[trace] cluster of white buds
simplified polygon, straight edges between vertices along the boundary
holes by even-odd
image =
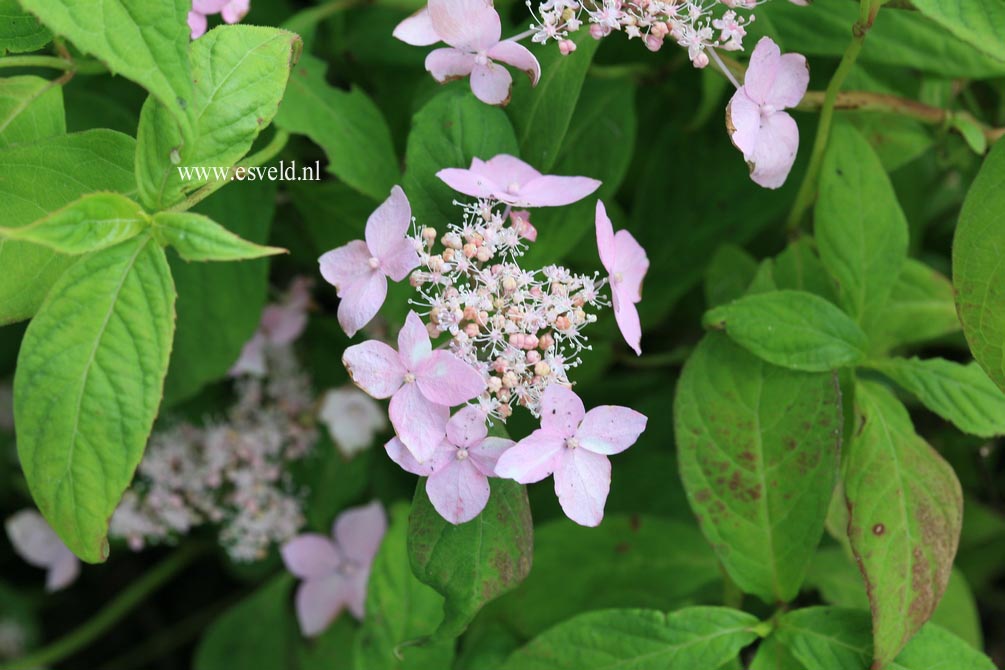
[[[588,24],[590,34],[598,40],[614,32],[623,32],[629,39],[638,38],[651,52],[661,49],[665,40],[669,39],[688,50],[689,58],[695,67],[702,68],[709,64],[708,49],[742,50],[747,25],[755,19],[753,15],[739,15],[736,10],[751,10],[766,0],[547,0],[535,7],[532,0],[526,0],[534,20],[530,27],[533,42],[544,43],[556,41],[563,55],[574,51],[576,46],[569,36]]]
[[[579,365],[581,351],[591,349],[582,329],[596,321],[596,310],[610,303],[599,293],[607,280],[594,275],[574,274],[565,268],[553,265],[537,270],[526,270],[518,264],[535,235],[525,214],[494,200],[482,199],[475,203],[455,203],[462,208],[462,222],[449,224],[442,237],[434,228],[413,228],[413,239],[420,252],[421,267],[411,274],[411,283],[420,297],[411,301],[426,321],[431,337],[448,334],[450,350],[480,371],[486,377],[487,391],[476,401],[488,415],[503,420],[509,417],[515,404],[523,405],[538,417],[541,396],[551,384],[571,385],[567,371]],[[437,252],[437,238],[443,250]]]

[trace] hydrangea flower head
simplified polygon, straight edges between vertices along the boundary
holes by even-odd
[[[642,281],[649,267],[649,261],[644,249],[628,231],[622,230],[615,233],[603,203],[598,200],[596,208],[596,232],[598,248],[601,261],[609,276],[612,298],[612,304],[618,326],[626,341],[638,355],[641,355],[641,324],[636,306],[641,300]]]
[[[282,547],[281,555],[287,570],[302,580],[297,589],[295,600],[296,613],[303,636],[314,637],[321,633],[346,608],[359,620],[363,619],[367,587],[371,566],[387,528],[386,516],[380,503],[375,501],[365,506],[348,509],[338,516],[333,526],[331,537],[310,533],[297,536]]]
[[[8,537],[15,551],[29,564],[47,570],[46,591],[53,592],[66,588],[76,580],[80,571],[80,562],[67,547],[38,512],[34,510],[22,510],[7,519],[5,526]]]
[[[501,454],[515,443],[511,440],[488,436],[485,413],[476,407],[468,406],[457,412],[447,423],[446,436],[429,460],[424,463],[417,462],[397,437],[393,438],[385,447],[392,460],[408,472],[427,477],[426,491],[432,504],[444,519],[454,524],[464,523],[476,517],[484,508],[490,496],[488,478],[494,476],[496,463]]]
[[[543,175],[525,162],[511,155],[500,154],[487,161],[474,158],[469,169],[449,168],[441,170],[436,174],[443,182],[460,193],[482,199],[492,199],[516,207],[536,207],[561,206],[577,202],[597,190],[602,183],[592,178]]]
[[[341,301],[338,308],[338,319],[344,331],[351,337],[375,316],[385,301],[387,290],[387,278],[400,281],[419,265],[419,258],[413,244],[406,236],[412,221],[410,204],[401,188],[394,186],[387,200],[369,216],[365,230],[365,240],[356,240],[325,253],[319,260],[321,273],[328,282],[335,286]]]
[[[538,482],[554,474],[556,493],[563,510],[570,519],[584,526],[598,526],[602,519],[611,481],[611,467],[608,456],[622,452],[634,444],[646,427],[647,418],[639,412],[620,406],[601,406],[586,412],[582,400],[570,389],[555,384],[546,390],[542,399],[541,427],[502,455],[497,462],[496,475],[526,484]]]
[[[231,24],[239,23],[250,10],[250,0],[193,0],[192,9],[188,15],[187,20],[193,40],[202,36],[207,31],[207,16],[219,13],[226,23]]]
[[[758,43],[752,55],[743,84],[735,93],[727,108],[727,126],[734,145],[742,151],[749,165],[753,181],[766,188],[778,188],[784,183],[793,165],[799,144],[798,126],[785,109],[796,106],[806,93],[809,81],[809,72],[805,57],[799,54],[781,54],[779,47],[769,37],[764,37]]]

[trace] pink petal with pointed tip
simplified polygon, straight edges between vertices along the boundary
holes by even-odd
[[[410,204],[404,192],[399,186],[395,185],[391,190],[389,197],[369,216],[365,228],[365,238],[367,247],[373,256],[381,260],[392,252],[397,250],[397,246],[405,239],[411,224],[411,209]]]
[[[635,351],[637,355],[641,355],[641,325],[637,308],[628,296],[623,296],[616,289],[612,289],[613,307],[617,324],[622,335],[628,345]]]
[[[580,423],[585,415],[585,408],[582,401],[577,394],[570,389],[557,384],[552,384],[543,392],[541,400],[541,428],[563,438],[574,436]]]
[[[500,456],[515,445],[514,440],[496,437],[488,437],[479,445],[469,450],[469,458],[483,475],[487,477],[494,477],[497,464]]]
[[[388,277],[397,282],[401,281],[407,277],[411,271],[418,267],[421,262],[412,240],[407,238],[401,240],[380,258],[380,268]]]
[[[351,587],[342,575],[334,574],[321,579],[304,581],[297,588],[295,599],[295,609],[302,634],[307,637],[314,637],[324,632],[336,617],[348,604],[351,594]]]
[[[475,58],[472,54],[452,48],[439,48],[429,53],[425,60],[425,68],[438,82],[442,83],[470,75],[475,64]]]
[[[601,185],[601,181],[584,177],[549,176],[545,175],[534,180],[521,187],[517,200],[517,205],[530,207],[563,206],[579,201],[596,191]]]
[[[408,44],[415,46],[428,46],[441,41],[433,26],[427,9],[423,8],[397,25],[392,34],[396,38]]]
[[[194,40],[202,36],[207,31],[208,23],[206,15],[195,11],[189,11],[187,18],[187,22],[190,29],[190,38]]]
[[[588,412],[580,425],[577,435],[581,447],[598,454],[611,455],[623,452],[635,443],[647,426],[647,416],[626,407],[606,405],[593,408]]]
[[[341,299],[337,313],[339,323],[348,336],[352,337],[375,317],[385,300],[387,292],[387,280],[384,274],[378,270],[373,270],[368,274],[361,277],[341,291]]]
[[[456,458],[456,448],[444,440],[436,449],[432,457],[423,463],[419,463],[398,437],[394,437],[385,445],[385,449],[392,461],[396,463],[406,471],[416,475],[428,477]]]
[[[490,0],[430,0],[427,7],[433,28],[442,40],[451,46],[466,51],[475,52],[487,49],[499,41],[501,34],[501,21]]]
[[[349,559],[361,565],[369,565],[376,554],[387,529],[387,520],[383,507],[379,501],[374,501],[366,505],[350,508],[339,514],[333,526],[333,536],[341,552]]]
[[[618,291],[631,302],[636,303],[641,302],[641,291],[642,283],[650,264],[645,250],[628,230],[619,230],[615,235],[616,260],[615,267],[615,273],[618,278]]]
[[[422,463],[433,457],[438,447],[445,437],[446,425],[449,418],[449,407],[436,404],[426,399],[415,383],[403,385],[392,397],[389,408],[391,422],[399,438],[416,460]]]
[[[532,52],[522,45],[512,40],[504,40],[489,49],[486,54],[490,59],[510,65],[526,73],[530,77],[532,85],[536,86],[540,78],[541,72],[540,64]]]
[[[487,478],[468,460],[456,460],[427,479],[426,491],[432,504],[442,517],[453,524],[465,523],[476,517],[484,508],[490,496],[490,488]]]
[[[451,188],[463,194],[478,198],[487,198],[501,188],[495,182],[483,175],[478,174],[471,170],[459,168],[446,168],[437,172],[436,176]]]
[[[472,92],[481,101],[491,105],[505,105],[509,102],[512,82],[512,77],[506,68],[490,61],[484,64],[475,64],[470,75],[470,81]]]
[[[417,370],[423,362],[431,357],[432,348],[428,332],[422,320],[414,311],[410,311],[406,318],[405,323],[399,331],[397,340],[399,353],[402,362],[409,370],[417,375]]]
[[[596,207],[595,222],[596,236],[599,255],[602,264],[609,273],[612,273],[615,266],[616,258],[616,247],[615,247],[613,226],[611,221],[606,212],[606,209],[602,201],[598,200]]]
[[[597,526],[603,519],[604,509],[609,492],[611,479],[611,466],[607,457],[579,448],[567,450],[559,460],[554,474],[555,490],[562,508],[568,518],[581,525],[591,527]]]
[[[798,126],[789,114],[782,112],[776,112],[763,120],[760,136],[751,161],[752,165],[751,179],[763,187],[774,189],[783,186],[793,166],[798,149],[799,139]]]
[[[454,414],[448,422],[446,428],[447,438],[449,442],[458,447],[470,448],[479,444],[488,436],[488,430],[486,424],[487,414],[476,406],[466,406]]]
[[[439,350],[433,352],[429,358],[422,362],[415,372],[418,387],[426,398],[435,403],[451,407],[470,401],[484,392],[487,387],[486,381],[481,373],[472,366],[450,352]]]
[[[46,577],[46,592],[52,593],[68,587],[76,580],[80,573],[80,561],[68,550],[49,570]]]
[[[516,481],[523,484],[535,483],[544,479],[553,473],[558,459],[565,448],[563,438],[543,429],[538,429],[506,451],[499,457],[495,469],[496,476]]]
[[[326,281],[336,287],[339,296],[343,289],[374,270],[369,266],[369,260],[372,256],[365,242],[361,240],[354,240],[340,247],[331,250],[322,255],[319,259],[320,272]]]
[[[401,387],[406,371],[397,352],[385,343],[374,340],[370,340],[347,348],[343,355],[342,361],[354,383],[373,398],[382,399],[390,397]]]
[[[287,570],[295,576],[301,579],[318,579],[326,577],[336,572],[343,561],[331,539],[322,535],[314,533],[307,533],[300,535],[285,543],[279,551]]]

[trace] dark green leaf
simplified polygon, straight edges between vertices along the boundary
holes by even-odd
[[[51,32],[40,23],[37,18],[26,12],[20,7],[17,0],[0,0],[0,56],[10,53],[32,52],[40,49],[50,42],[52,38]]]
[[[876,326],[874,334],[874,350],[885,351],[893,347],[928,341],[959,331],[961,327],[954,300],[953,286],[946,277],[918,260],[908,259],[892,289],[890,299],[882,319]]]
[[[948,30],[952,34],[984,53],[1000,61],[1005,61],[1005,4],[998,0],[916,0],[912,3],[920,12]]]

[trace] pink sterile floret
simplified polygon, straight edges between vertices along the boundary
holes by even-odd
[[[628,231],[622,230],[614,233],[612,224],[601,201],[597,201],[596,210],[596,233],[598,249],[601,262],[608,273],[612,296],[612,305],[617,323],[625,340],[637,354],[641,356],[641,324],[636,306],[641,300],[641,288],[643,279],[649,267],[649,261],[644,249]]]
[[[474,158],[469,169],[449,168],[438,171],[437,177],[458,192],[478,198],[494,199],[512,206],[525,207],[563,206],[579,201],[597,190],[602,182],[586,177],[579,177],[543,175],[525,162],[511,155],[500,154],[487,161]]]

